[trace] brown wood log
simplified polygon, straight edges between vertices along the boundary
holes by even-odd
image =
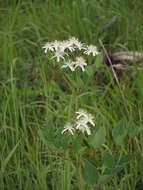
[[[121,52],[117,52],[110,54],[110,59],[111,57],[112,61],[115,61],[122,62],[120,61],[124,62],[122,61],[135,62],[141,62],[143,59],[143,52],[139,52],[135,51],[137,52],[127,51],[123,51]]]

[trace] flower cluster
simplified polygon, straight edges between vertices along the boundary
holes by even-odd
[[[56,58],[58,63],[61,60],[65,61],[64,62],[63,66],[60,68],[68,68],[72,71],[76,71],[74,70],[78,67],[80,67],[82,71],[85,71],[85,66],[87,66],[87,64],[84,58],[79,56],[75,58],[75,61],[70,60],[66,61],[65,56],[68,56],[70,51],[70,53],[71,53],[77,50],[80,51],[81,51],[85,54],[88,55],[92,54],[94,56],[98,55],[99,53],[96,46],[92,45],[86,45],[79,41],[77,38],[73,37],[68,40],[60,41],[55,40],[54,42],[48,42],[41,48],[43,48],[45,53],[47,53],[47,51],[51,51],[54,54],[51,59],[52,59]]]
[[[73,136],[75,129],[81,131],[82,133],[86,132],[89,135],[91,135],[91,131],[89,125],[89,124],[93,126],[95,126],[93,119],[94,119],[93,116],[93,115],[82,109],[79,109],[76,113],[77,117],[76,115],[76,121],[74,125],[73,125],[70,123],[66,123],[64,127],[64,131],[63,129],[62,134],[67,131],[71,133]]]
[[[85,68],[84,68],[87,64],[84,58],[82,57],[76,57],[75,61],[72,61],[70,60],[66,62],[64,62],[63,66],[60,68],[65,68],[69,67],[71,71],[76,71],[74,70],[78,67],[80,67],[82,71],[85,71]]]

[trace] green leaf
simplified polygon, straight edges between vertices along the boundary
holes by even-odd
[[[46,146],[51,146],[53,149],[53,147],[55,148],[59,148],[57,149],[61,148],[65,149],[68,148],[69,144],[69,140],[71,140],[66,136],[64,136],[62,135],[60,129],[58,132],[55,128],[54,121],[53,123],[53,118],[49,116],[46,122],[46,127],[42,129],[39,129],[38,133],[41,140]]]
[[[103,54],[101,52],[100,54],[96,56],[95,66],[97,70],[99,68],[102,66],[103,58]]]
[[[130,120],[128,124],[128,128],[127,132],[130,137],[132,138],[136,136],[137,134],[137,129],[134,122],[131,120]]]
[[[115,165],[115,161],[112,155],[107,152],[103,152],[102,155],[102,165],[106,168],[113,168]]]
[[[119,121],[121,122],[115,127],[114,128],[112,131],[112,135],[116,143],[116,144],[121,145],[122,144],[127,133],[127,130],[126,129],[123,121]]]
[[[83,139],[83,135],[79,135],[73,142],[72,147],[75,151],[80,151],[78,150],[82,147]]]
[[[93,136],[92,134],[90,138],[89,136],[89,144],[91,144],[94,148],[98,148],[102,146],[103,143],[104,145],[106,135],[106,131],[104,127],[100,127],[98,130],[93,133]]]
[[[65,136],[61,135],[61,133],[60,133],[58,134],[57,134],[54,140],[55,140],[55,146],[57,149],[61,149],[60,148],[64,150],[68,149],[71,142],[71,138],[68,137],[70,136]]]
[[[93,184],[97,183],[98,179],[98,175],[99,177],[98,172],[98,171],[96,167],[92,163],[87,160],[86,159],[83,163],[82,174],[83,178],[85,182],[85,183],[89,184]]]
[[[103,54],[101,53],[98,55],[97,55],[95,60],[93,64],[88,66],[89,67],[87,67],[85,72],[87,73],[88,77],[92,77],[96,70],[100,68],[102,66],[103,58]],[[83,75],[85,76],[85,80],[87,80],[87,76]]]
[[[113,175],[108,174],[104,174],[100,176],[98,182],[100,184],[106,183],[111,177]]]
[[[119,159],[117,164],[121,167],[123,167],[127,164],[132,160],[133,156],[131,154],[129,155],[122,155]]]
[[[85,76],[84,75],[84,80],[86,83],[87,79],[87,75],[89,77],[92,77],[95,72],[95,70],[93,66],[94,65],[89,65],[86,69],[86,71],[84,71],[88,74]]]
[[[133,157],[132,155],[121,155],[117,162],[115,163],[114,167],[108,168],[105,169],[104,174],[105,176],[105,174],[108,175],[114,175],[122,171],[125,166],[130,162]]]

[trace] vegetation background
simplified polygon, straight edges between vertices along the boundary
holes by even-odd
[[[103,52],[99,39],[103,42],[108,52],[124,51],[142,51],[143,45],[143,0],[32,0],[1,0],[0,3],[0,190],[78,190],[143,190],[143,91],[143,70],[138,71],[136,63],[131,63],[133,67],[131,71],[125,71],[117,73],[129,112],[129,118],[126,112],[121,96],[120,92],[110,68],[106,65],[102,64],[103,54],[95,58],[89,58],[87,70],[84,74],[79,71],[72,73],[67,70],[62,70],[59,66],[49,59],[49,54],[45,55],[42,49],[43,44],[48,41],[68,39],[71,35],[77,37],[83,42],[96,45],[101,52]],[[60,135],[64,125],[67,120],[71,121],[76,110],[81,107],[87,109],[95,116],[95,122],[96,126],[91,137],[80,135],[75,136],[72,138],[68,134]],[[115,16],[119,17],[117,22],[104,33],[102,28]],[[128,62],[122,63],[128,66]]]

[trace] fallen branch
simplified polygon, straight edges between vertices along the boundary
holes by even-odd
[[[135,62],[139,62],[143,60],[143,52],[140,52],[142,53],[135,51],[137,52],[129,51],[123,51],[121,52],[117,52],[110,54],[110,57],[112,61],[120,61],[120,62],[124,61]]]
[[[125,65],[121,63],[119,64],[113,64],[113,67],[117,70],[123,70],[124,71],[131,70],[135,67],[133,66]],[[140,63],[138,66],[137,64],[137,69],[140,70],[142,69],[142,65]]]
[[[134,66],[130,63],[136,63],[136,68],[139,70],[141,70],[143,66],[142,66],[141,62],[143,61],[143,52],[139,52],[135,51],[137,52],[129,51],[121,51],[123,52],[108,53],[108,55],[113,64],[113,68],[115,68],[117,70],[130,70],[134,68]],[[107,65],[111,66],[109,62],[109,60],[104,52],[104,55],[103,64],[107,64]],[[129,64],[124,64],[125,61],[129,63]]]

